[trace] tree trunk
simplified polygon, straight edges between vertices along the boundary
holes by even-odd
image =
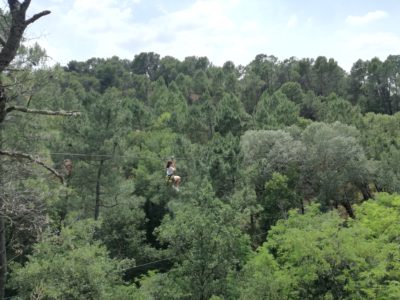
[[[4,299],[5,297],[5,288],[7,273],[7,265],[6,248],[5,227],[5,222],[4,217],[0,216],[0,299]]]
[[[1,80],[0,81],[0,124],[4,121],[6,114],[6,98],[3,86]]]
[[[104,165],[104,160],[102,159],[99,166],[97,175],[96,188],[95,206],[95,210],[94,219],[97,220],[99,216],[100,204],[100,196],[101,192],[100,189],[101,187],[100,182],[102,173],[103,163]]]
[[[377,192],[382,192],[383,191],[382,187],[381,187],[375,182],[374,181],[374,185]]]
[[[209,120],[208,126],[209,130],[208,131],[208,135],[209,139],[212,139],[213,135],[214,135],[214,131],[212,122],[210,121]]]
[[[7,271],[6,243],[5,230],[5,221],[3,216],[0,216],[0,300],[5,298],[5,287]],[[4,119],[5,115],[5,97],[4,90],[2,87],[2,83],[0,79],[0,148],[2,147],[3,139],[3,128],[1,123]],[[0,161],[0,189],[3,185],[3,176],[4,172],[3,165]],[[2,207],[3,200],[0,195],[0,207]]]
[[[250,216],[250,234],[252,241],[253,244],[257,244],[255,242],[256,231],[256,228],[255,217],[253,213],[251,213]]]
[[[342,203],[344,207],[345,208],[348,215],[353,219],[355,219],[355,215],[351,205],[348,201],[344,201],[346,202]]]
[[[8,0],[8,4],[11,16],[11,26],[9,29],[8,37],[6,41],[0,37],[0,43],[2,46],[0,53],[0,74],[6,69],[14,58],[20,45],[20,44],[24,31],[28,25],[34,22],[41,17],[50,13],[50,11],[44,11],[35,15],[26,21],[26,12],[30,4],[31,0],[26,0],[21,3],[16,0]],[[5,287],[7,276],[6,238],[5,235],[5,221],[4,216],[0,216],[0,300],[5,299]],[[5,119],[7,113],[6,108],[6,98],[5,91],[0,78],[0,149],[2,145],[2,135],[3,133],[2,124]],[[0,187],[3,186],[2,177],[4,171],[0,163]],[[0,206],[1,208],[3,199],[0,198]]]
[[[373,198],[373,195],[367,183],[360,185],[360,190],[363,196],[363,200],[365,200],[365,201]]]
[[[355,215],[353,210],[352,207],[352,206],[348,198],[346,193],[345,192],[344,201],[342,201],[342,205],[343,205],[346,211],[350,218],[355,219]]]
[[[18,50],[25,30],[27,26],[31,24],[43,16],[50,14],[50,11],[43,11],[33,16],[29,19],[26,19],[26,13],[31,1],[30,0],[26,0],[21,3],[16,0],[8,0],[9,7],[11,15],[11,25],[9,29],[8,37],[6,41],[2,40],[1,43],[3,47],[0,52],[0,73],[4,71],[9,65],[16,55]]]
[[[301,198],[300,203],[300,210],[302,215],[306,214],[305,213],[304,202],[303,198]]]

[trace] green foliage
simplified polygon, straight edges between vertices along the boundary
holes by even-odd
[[[361,119],[362,117],[358,106],[354,106],[346,100],[342,98],[338,98],[335,94],[331,94],[331,95],[327,97],[322,101],[323,105],[323,109],[321,111],[321,121],[328,123],[332,123],[337,121],[344,124],[353,125],[357,125],[361,123]]]
[[[192,77],[195,75],[196,71],[206,71],[210,66],[210,62],[207,57],[203,57],[189,56],[184,59],[180,66],[181,72]]]
[[[156,67],[158,76],[163,77],[167,84],[168,84],[175,80],[177,78],[180,64],[179,60],[170,56],[166,56],[162,58],[161,58],[159,62],[158,68],[157,69]]]
[[[364,112],[373,112],[378,113],[393,114],[399,111],[399,95],[398,74],[400,66],[399,65],[399,55],[389,55],[387,59],[383,62],[377,58],[367,61],[358,60],[353,66],[350,75],[348,88],[352,103],[358,103]]]
[[[200,188],[193,186],[186,193],[181,196],[182,202],[171,207],[173,216],[167,216],[158,230],[160,240],[168,244],[168,248],[175,256],[175,266],[168,274],[167,278],[173,279],[179,292],[184,295],[183,299],[207,299],[214,295],[227,295],[227,276],[242,264],[249,250],[247,237],[243,235],[237,225],[237,219],[236,212],[229,206],[216,199],[209,184],[203,183]]]
[[[287,219],[289,209],[298,206],[299,202],[295,193],[289,186],[289,180],[287,176],[274,172],[271,179],[266,182],[265,186],[266,192],[262,204],[264,208],[266,221],[271,223],[267,225],[272,225],[275,221],[282,218]]]
[[[93,238],[97,227],[96,223],[89,221],[78,221],[71,226],[63,228],[59,235],[49,235],[40,243],[36,245],[33,254],[29,256],[27,264],[23,267],[15,265],[11,282],[11,286],[17,289],[22,299],[37,297],[51,299],[69,298],[80,299],[106,299],[111,296],[114,287],[123,283],[120,277],[121,272],[124,267],[129,267],[131,263],[127,261],[118,262],[109,258],[104,246],[103,246]]]
[[[257,202],[264,210],[258,215],[261,219],[262,227],[263,231],[267,230],[279,217],[284,217],[286,212],[287,208],[295,208],[292,195],[287,199],[279,199],[281,192],[286,193],[286,192],[295,194],[294,189],[294,184],[298,179],[298,175],[300,171],[300,167],[305,151],[304,145],[299,141],[295,140],[289,133],[279,130],[275,131],[260,130],[258,131],[248,131],[242,136],[241,145],[244,158],[243,166],[246,171],[244,175],[249,185],[254,188],[257,198]],[[283,205],[281,210],[279,207],[281,201],[290,201],[290,207]],[[292,192],[287,191],[289,187]],[[275,180],[282,181],[279,183]]]
[[[242,88],[241,97],[241,101],[243,104],[247,113],[252,113],[254,112],[260,97],[265,90],[265,83],[257,76],[252,72],[245,76],[241,82]]]
[[[192,88],[193,92],[200,95],[204,94],[208,89],[209,83],[208,84],[208,79],[206,74],[203,70],[199,70],[194,74]]]
[[[256,184],[260,185],[264,187],[266,181],[270,179],[274,171],[277,172],[288,175],[298,168],[301,160],[304,155],[305,149],[301,142],[296,140],[287,132],[280,130],[259,130],[257,131],[247,131],[241,138],[241,146],[244,157],[244,165],[254,170],[252,178],[256,179]]]
[[[188,109],[188,116],[187,121],[185,127],[185,131],[190,138],[193,143],[203,143],[207,142],[209,138],[213,135],[214,131],[215,115],[214,106],[210,101],[206,100],[206,101],[200,104],[196,105],[191,105]]]
[[[340,204],[344,205],[351,216],[350,200],[356,198],[355,192],[360,189],[369,181],[370,171],[370,167],[362,147],[358,141],[359,132],[353,127],[346,126],[336,122],[335,124],[329,125],[322,123],[316,123],[312,124],[305,129],[302,135],[302,140],[307,149],[304,165],[305,170],[303,179],[311,183],[312,195],[317,196],[321,203],[325,206],[331,207]]]
[[[133,177],[134,181],[131,183],[134,185],[135,193],[140,196],[144,196],[149,198],[153,195],[158,193],[160,183],[164,184],[163,180],[165,175],[164,171],[167,158],[174,154],[176,155],[174,147],[178,136],[169,129],[161,129],[154,132],[150,135],[145,132],[132,132],[127,138],[127,146],[129,150],[125,153],[133,158],[127,161],[131,169],[127,170]],[[161,178],[163,182],[159,182]]]
[[[398,129],[400,122],[400,114],[398,113],[392,116],[368,113],[363,118],[360,128],[362,135],[362,139],[361,140],[368,157],[377,161],[376,184],[377,188],[381,191],[392,192],[399,192],[398,184],[400,171],[399,166],[398,159],[400,143],[400,137]]]
[[[320,120],[323,113],[323,105],[320,97],[316,97],[314,93],[310,92],[308,92],[304,97],[302,102],[300,105],[300,116],[314,121]]]
[[[279,91],[286,95],[287,98],[297,104],[300,104],[303,100],[304,95],[301,87],[299,83],[295,82],[286,82],[280,87]]]
[[[209,150],[207,154],[208,158],[208,165],[210,177],[212,181],[215,193],[216,193],[217,197],[227,197],[234,189],[239,180],[239,173],[241,158],[240,152],[239,139],[235,137],[230,133],[223,137],[218,134],[216,134],[210,143],[208,149]]]
[[[136,261],[142,262],[146,255],[144,248],[146,248],[145,243],[145,232],[143,229],[146,222],[143,208],[144,204],[144,199],[138,198],[128,198],[128,197],[114,204],[114,206],[105,211],[102,221],[99,235],[104,242],[112,257],[122,258],[135,258]]]
[[[30,153],[66,177],[66,186],[60,187],[42,167],[19,159],[17,163],[2,158],[4,188],[0,193],[2,212],[6,218],[7,250],[11,257],[18,256],[10,271],[9,291],[17,298],[76,299],[399,299],[398,195],[376,194],[376,200],[359,204],[370,197],[373,191],[399,192],[400,180],[399,101],[398,81],[399,57],[390,55],[386,60],[357,61],[348,76],[333,59],[319,57],[315,60],[290,58],[282,61],[273,56],[259,54],[248,66],[235,66],[231,61],[217,68],[205,57],[187,57],[182,61],[150,52],[136,55],[132,61],[112,57],[108,59],[92,58],[85,62],[71,61],[65,68],[37,69],[43,61],[43,50],[36,46],[21,49],[16,65],[24,68],[24,72],[4,74],[3,84],[7,86],[8,105],[17,105],[34,109],[73,110],[81,113],[78,118],[41,117],[13,112],[7,115],[2,132],[2,147]],[[182,177],[180,193],[165,183],[165,163],[172,156],[177,157],[176,174]],[[64,158],[73,162],[72,173],[68,175],[63,165]],[[250,249],[259,247],[267,236],[267,242],[250,256]],[[17,79],[25,84],[13,86]]]
[[[223,135],[224,135],[230,132],[234,135],[240,135],[246,127],[249,119],[248,115],[245,111],[243,105],[235,95],[231,94],[224,94],[222,100],[217,104],[216,111],[216,121],[215,130]]]
[[[393,146],[392,146],[387,153],[382,153],[381,155],[382,159],[378,167],[376,178],[376,184],[380,190],[393,193],[400,193],[400,150]]]
[[[312,67],[313,83],[313,87],[317,96],[326,96],[334,92],[340,95],[344,93],[345,75],[345,71],[341,68],[340,68],[335,60],[331,58],[329,60],[323,56],[319,56],[315,61]]]
[[[138,55],[135,55],[135,57],[131,64],[131,68],[132,70],[135,74],[144,75],[148,76],[151,80],[156,80],[156,76],[159,66],[158,67],[160,60],[160,55],[153,52],[149,52],[147,53],[143,52]]]
[[[277,225],[271,229],[267,242],[259,249],[257,253],[246,265],[243,271],[243,277],[240,292],[243,299],[252,295],[251,299],[280,299],[284,298],[297,299],[395,299],[399,293],[399,274],[400,266],[395,258],[399,256],[398,247],[398,240],[393,239],[398,226],[393,220],[399,217],[398,202],[398,196],[390,196],[386,194],[380,194],[376,201],[369,201],[357,208],[359,218],[346,223],[336,212],[321,213],[317,206],[308,206],[306,214],[300,215],[291,211],[288,221],[279,221]]]
[[[154,107],[156,116],[161,116],[161,115],[169,112],[170,116],[167,125],[177,132],[183,131],[183,128],[186,122],[187,114],[187,105],[185,100],[179,90],[178,86],[172,81],[171,85],[167,88],[160,79],[157,83],[157,87],[153,94],[154,100]]]
[[[254,117],[257,128],[262,129],[276,129],[292,125],[296,123],[299,115],[299,110],[295,103],[289,100],[285,94],[278,91],[271,96],[265,92],[262,96],[260,101],[257,105]]]
[[[400,146],[400,135],[398,130],[400,123],[400,112],[392,116],[380,114],[367,113],[363,118],[362,124],[360,126],[360,130],[363,136],[362,139],[363,145],[369,157],[379,160],[381,159],[381,155],[388,153],[392,146],[399,148]]]
[[[122,173],[115,173],[116,168],[115,162],[108,159],[107,155],[122,155],[125,150],[125,137],[129,131],[129,127],[133,125],[130,101],[115,89],[109,89],[99,98],[95,98],[96,93],[89,98],[85,108],[86,114],[76,122],[69,122],[65,123],[64,135],[58,144],[53,145],[54,152],[63,152],[63,149],[67,149],[72,152],[85,154],[90,158],[92,154],[95,154],[94,160],[77,161],[74,165],[74,171],[73,175],[69,180],[69,185],[82,193],[72,194],[70,201],[84,203],[87,214],[93,213],[90,208],[94,206],[94,215],[97,217],[101,204],[114,203],[113,199],[119,195],[120,185],[124,179]],[[75,157],[70,157],[73,161]],[[81,195],[85,195],[82,200]]]

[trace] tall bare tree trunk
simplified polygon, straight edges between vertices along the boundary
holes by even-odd
[[[6,114],[6,99],[4,89],[2,85],[1,79],[0,81],[0,124],[4,121]]]
[[[344,202],[343,200],[341,204],[344,206],[344,207],[349,217],[352,217],[350,218],[355,219],[355,216],[354,211],[350,202],[346,193],[345,192],[344,198]]]
[[[100,162],[100,164],[98,170],[96,184],[96,189],[95,206],[95,210],[94,219],[97,220],[99,216],[100,206],[101,185],[100,182],[102,173],[103,163],[104,165],[104,161],[103,158]]]
[[[370,199],[374,198],[374,197],[368,185],[368,183],[364,183],[360,186],[360,190],[363,196],[363,200],[365,200],[365,201]]]
[[[21,2],[17,0],[8,0],[8,5],[11,16],[11,21],[7,38],[5,41],[2,36],[0,39],[0,44],[1,48],[0,53],[0,75],[9,65],[15,57],[26,28],[40,18],[50,13],[50,11],[43,11],[34,15],[28,19],[26,17],[26,13],[31,1],[32,0],[25,0]],[[5,287],[7,276],[7,259],[6,252],[5,221],[4,217],[0,212],[0,300],[5,299]],[[7,114],[6,101],[7,99],[4,87],[0,78],[0,149],[2,149],[3,143],[2,137],[3,131],[2,126]],[[0,189],[3,185],[3,177],[4,171],[0,163]],[[4,200],[0,196],[0,208],[1,208]],[[2,16],[5,12],[1,12]]]
[[[4,217],[0,210],[0,300],[5,299],[5,289],[7,270],[6,242],[5,231],[5,222]],[[5,117],[5,99],[4,90],[2,87],[1,79],[0,81],[0,149],[2,148],[3,140],[3,126],[2,122],[5,118],[1,119],[3,110]],[[0,188],[4,187],[3,182],[3,176],[4,172],[3,165],[0,160]],[[3,202],[4,200],[0,194],[0,208],[3,207]],[[3,102],[4,106],[1,106]]]
[[[5,225],[5,221],[3,216],[0,216],[0,299],[4,299],[5,297],[5,288],[7,273],[7,263],[6,248]]]

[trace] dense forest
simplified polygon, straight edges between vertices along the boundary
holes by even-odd
[[[206,57],[186,57],[183,61],[151,52],[134,55],[133,59],[99,58],[46,67],[46,51],[37,45],[14,44],[15,53],[8,62],[4,57],[18,31],[9,30],[0,53],[1,90],[0,101],[0,222],[0,298],[9,299],[365,299],[400,299],[400,152],[400,55],[392,55],[383,61],[377,58],[356,61],[348,74],[331,57],[281,59],[271,55],[259,54],[246,66],[236,66],[231,60],[217,67]],[[175,190],[166,179],[166,163],[170,158],[176,160],[176,174],[181,177],[180,191]],[[22,7],[9,6],[12,13],[3,13],[5,20],[18,20]],[[47,12],[24,22],[30,24]]]

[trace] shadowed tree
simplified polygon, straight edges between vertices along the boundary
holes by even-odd
[[[356,207],[357,215],[357,220],[347,221],[340,217],[337,211],[322,213],[316,205],[309,206],[305,215],[300,215],[293,211],[289,213],[289,220],[282,220],[269,231],[268,239],[252,258],[246,264],[240,281],[235,281],[233,286],[239,286],[240,299],[253,299],[257,300],[266,299],[276,300],[283,299],[327,299],[338,300],[365,299],[369,300],[382,299],[397,299],[400,292],[398,237],[399,200],[399,195],[378,194],[376,200],[364,202],[361,206]]]
[[[293,102],[289,100],[285,94],[280,91],[276,91],[273,95],[269,95],[266,91],[262,96],[257,106],[254,117],[257,128],[264,129],[276,129],[295,124],[297,122],[299,115],[299,109],[297,105]]]
[[[366,87],[367,73],[367,63],[360,59],[353,64],[353,65],[350,71],[350,74],[347,80],[347,92],[349,101],[353,104],[357,104],[361,105],[365,110],[365,107],[361,104],[365,102]]]
[[[29,114],[56,115],[61,115],[68,116],[75,115],[77,113],[61,111],[54,111],[43,109],[33,109],[29,108],[30,99],[29,97],[26,106],[19,106],[12,102],[10,95],[13,89],[19,89],[20,82],[11,85],[5,86],[4,81],[12,72],[4,73],[16,57],[22,41],[23,41],[23,35],[27,27],[42,17],[49,14],[51,11],[46,10],[33,15],[32,17],[27,17],[27,11],[31,2],[30,0],[25,0],[21,2],[16,0],[7,0],[9,11],[1,12],[2,16],[0,42],[0,128],[0,155],[5,155],[10,157],[28,160],[44,167],[58,177],[63,182],[63,177],[51,167],[47,165],[39,159],[27,154],[12,151],[2,150],[3,144],[2,138],[4,127],[6,124],[7,116],[13,113],[17,112]],[[5,216],[0,216],[0,298],[4,299],[4,292],[7,270],[5,231]],[[22,64],[21,67],[26,68],[32,67],[32,64]],[[0,207],[3,206],[3,198],[0,198]],[[4,186],[4,182],[0,182],[0,186]],[[4,168],[3,163],[0,168]],[[4,179],[0,176],[1,181]]]
[[[359,133],[356,128],[344,125],[338,122],[332,124],[318,123],[314,123],[308,126],[302,134],[302,141],[306,147],[307,151],[304,160],[302,174],[302,185],[310,186],[312,191],[312,196],[317,198],[325,209],[336,207],[340,205],[344,206],[349,216],[354,217],[352,205],[357,199],[357,194],[361,192],[365,201],[372,196],[368,185],[371,179],[370,165],[359,142]]]
[[[242,233],[238,227],[240,218],[237,213],[228,205],[215,198],[210,185],[204,181],[200,186],[191,185],[188,192],[181,196],[185,201],[170,206],[173,216],[166,216],[158,230],[160,240],[168,245],[168,251],[173,251],[175,264],[174,268],[170,270],[161,284],[164,293],[176,293],[186,295],[183,299],[195,299],[202,300],[209,299],[213,295],[228,296],[230,291],[227,282],[229,273],[234,274],[241,266],[250,249],[248,237]],[[150,291],[156,293],[160,285],[152,287]],[[175,282],[169,285],[169,281]]]
[[[259,130],[257,131],[247,131],[241,138],[241,147],[244,158],[243,163],[243,168],[246,172],[250,186],[253,186],[257,197],[257,201],[265,210],[259,214],[262,220],[263,230],[268,229],[277,219],[276,211],[280,217],[284,217],[288,209],[296,207],[302,209],[302,204],[300,201],[296,202],[295,192],[297,188],[296,183],[298,180],[301,164],[305,153],[305,146],[299,141],[294,139],[289,133],[282,130]],[[284,194],[284,199],[277,199]],[[285,202],[280,203],[281,200]]]
[[[29,18],[26,17],[27,11],[31,1],[30,0],[26,0],[21,3],[16,0],[8,0],[9,12],[2,12],[3,16],[2,15],[3,20],[8,20],[8,22],[3,22],[2,26],[7,25],[2,33],[4,35],[0,37],[0,44],[1,48],[0,55],[0,76],[10,64],[15,57],[19,48],[25,29],[31,24],[41,17],[50,13],[50,11],[43,11]],[[6,280],[7,268],[5,232],[5,223],[4,216],[0,216],[0,299],[4,299],[4,292]],[[0,150],[2,146],[2,124],[5,119],[7,114],[14,110],[18,110],[21,108],[7,106],[7,95],[1,79],[0,80]],[[4,201],[0,198],[0,207]],[[0,186],[5,183],[0,182]]]
[[[328,61],[325,56],[321,56],[316,59],[313,65],[312,69],[313,79],[313,88],[317,96],[326,96],[333,92],[338,93],[336,94],[341,95],[344,93],[345,75],[345,71],[341,68],[340,68],[335,60],[331,58]]]
[[[133,61],[132,60],[131,68],[134,73],[140,75],[145,75],[152,81],[157,79],[157,75],[160,61],[160,55],[153,52],[149,52],[147,53],[143,52],[138,55],[135,55],[135,57]]]
[[[360,109],[357,105],[353,105],[348,101],[342,98],[336,96],[336,94],[332,94],[327,97],[322,97],[323,99],[322,104],[322,108],[320,112],[321,115],[320,120],[328,123],[332,123],[338,121],[344,124],[358,126],[361,122],[362,115]]]
[[[219,134],[225,135],[230,132],[234,135],[240,135],[246,127],[250,116],[246,113],[242,103],[240,101],[235,95],[225,93],[221,101],[217,104],[216,111],[216,120],[215,131],[221,133]]]
[[[303,101],[304,95],[304,94],[301,87],[299,83],[295,82],[287,82],[283,84],[279,90],[280,91],[284,94],[285,94],[287,98],[297,104],[299,104]]]

